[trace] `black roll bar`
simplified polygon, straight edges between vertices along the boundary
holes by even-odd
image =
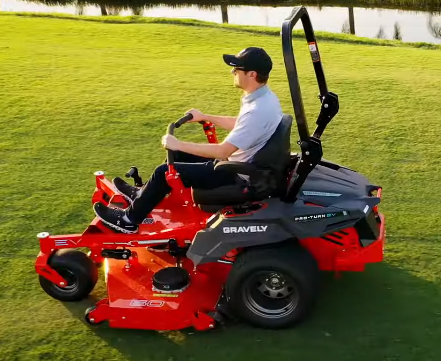
[[[320,138],[327,125],[338,112],[339,108],[338,98],[336,94],[329,92],[327,86],[320,55],[312,25],[307,10],[304,6],[299,6],[294,8],[288,18],[283,22],[281,31],[283,55],[297,126],[300,139],[298,143],[301,149],[301,155],[294,171],[294,174],[289,183],[286,195],[282,197],[285,202],[294,202],[301,187],[309,174],[312,170],[320,161],[323,154],[321,144]],[[310,135],[302,98],[292,42],[292,31],[294,27],[300,19],[303,26],[311,57],[320,93],[318,97],[321,103],[321,110],[316,122],[317,126],[312,136]]]
[[[298,75],[295,60],[292,39],[292,29],[301,18],[306,38],[310,51],[316,77],[320,92],[320,97],[323,98],[328,94],[328,90],[319,52],[311,21],[306,8],[302,6],[294,8],[289,17],[284,20],[282,27],[282,44],[284,60],[291,94],[291,96],[300,137],[300,141],[307,141],[310,136],[302,99]]]

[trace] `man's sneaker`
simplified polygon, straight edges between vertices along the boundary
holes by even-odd
[[[139,188],[132,186],[127,183],[122,179],[118,177],[117,177],[113,179],[113,183],[118,192],[131,204],[132,204],[136,197],[140,194],[141,190]]]
[[[125,233],[136,233],[138,230],[138,225],[130,222],[127,219],[125,211],[123,209],[115,208],[110,208],[100,202],[98,202],[93,205],[93,209],[96,215],[102,222],[119,231]]]

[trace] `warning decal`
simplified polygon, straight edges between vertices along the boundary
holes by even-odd
[[[320,61],[320,58],[316,43],[314,42],[310,42],[309,44],[308,42],[310,53],[311,53],[311,57],[313,62],[317,62]]]

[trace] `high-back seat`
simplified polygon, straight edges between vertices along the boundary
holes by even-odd
[[[223,168],[221,169],[238,174],[242,174],[249,177],[248,182],[238,176],[236,184],[224,186],[212,189],[204,189],[192,188],[192,194],[193,200],[201,209],[212,212],[229,205],[236,205],[251,201],[255,201],[262,200],[269,197],[279,197],[286,192],[287,179],[291,158],[291,150],[290,137],[293,118],[289,114],[284,114],[280,123],[273,134],[267,142],[254,156],[251,162],[237,162],[223,161],[219,162],[215,165],[215,169]]]

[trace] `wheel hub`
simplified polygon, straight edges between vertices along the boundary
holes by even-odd
[[[265,284],[269,287],[273,289],[279,289],[284,287],[285,281],[279,274],[273,273],[275,274],[270,275],[270,277],[265,280]]]
[[[58,271],[60,275],[61,276],[65,279],[67,280],[67,285],[63,287],[59,287],[59,286],[54,284],[54,287],[58,288],[61,291],[66,293],[70,293],[75,292],[78,288],[78,282],[77,278],[74,273],[73,274],[70,270],[64,269]]]
[[[296,308],[298,301],[298,291],[296,285],[292,280],[288,280],[281,272],[268,271],[264,271],[253,277],[244,289],[246,302],[251,311],[261,316],[268,318],[278,318],[290,313]]]
[[[276,273],[272,273],[266,278],[264,282],[258,282],[257,289],[265,296],[271,298],[281,298],[285,297],[293,290],[285,286],[286,281],[282,276]]]

